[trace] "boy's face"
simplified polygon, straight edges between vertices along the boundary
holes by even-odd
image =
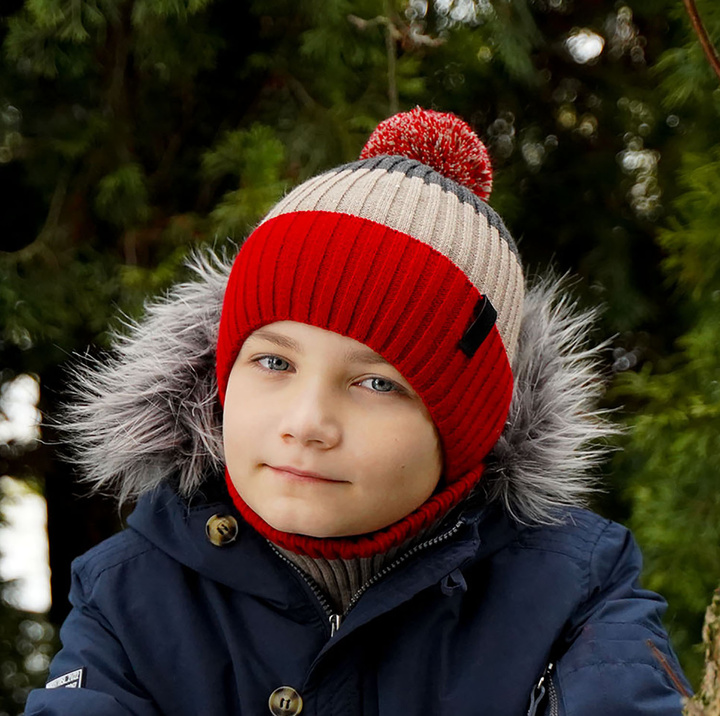
[[[247,337],[231,372],[224,403],[224,446],[227,469],[235,488],[250,508],[277,530],[317,537],[336,537],[368,533],[387,526],[412,512],[429,498],[441,478],[442,460],[438,437],[426,407],[401,374],[368,347],[350,338],[291,320],[266,325]]]

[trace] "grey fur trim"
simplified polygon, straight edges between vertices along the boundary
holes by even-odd
[[[526,294],[517,353],[513,370],[515,381],[509,416],[502,435],[489,457],[487,469],[479,487],[488,501],[501,500],[508,512],[519,522],[530,524],[552,524],[561,519],[562,507],[583,506],[596,488],[595,469],[608,453],[607,438],[620,431],[607,419],[608,411],[597,409],[597,403],[606,388],[599,369],[599,358],[606,344],[588,348],[588,339],[596,318],[596,311],[580,312],[568,289],[568,281],[551,275],[536,282]]]
[[[113,354],[93,360],[86,360],[74,369],[69,389],[71,401],[60,421],[84,480],[101,492],[114,494],[121,500],[133,499],[170,479],[184,497],[199,489],[208,476],[223,470],[221,414],[216,395],[215,346],[223,296],[232,260],[209,252],[193,256],[189,264],[197,279],[177,286],[164,298],[149,304],[143,321],[125,323],[126,333],[116,335]],[[603,456],[599,439],[614,431],[594,404],[604,388],[597,372],[598,351],[584,347],[594,314],[579,314],[560,281],[550,278],[537,283],[526,293],[520,339],[514,366],[515,390],[510,415],[503,435],[493,451],[480,487],[487,499],[502,501],[516,520],[529,523],[554,522],[557,507],[582,504],[592,489],[591,467]]]
[[[209,253],[193,255],[188,264],[198,280],[177,284],[165,298],[148,304],[142,322],[125,321],[125,332],[115,334],[113,355],[85,361],[72,371],[70,390],[71,400],[58,422],[72,448],[73,461],[80,469],[81,479],[103,493],[116,495],[121,502],[136,497],[172,477],[182,495],[189,496],[201,485],[205,477],[223,468],[222,422],[215,377],[215,348],[223,298],[232,260]]]

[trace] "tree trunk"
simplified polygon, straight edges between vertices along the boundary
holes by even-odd
[[[684,712],[685,716],[720,716],[720,587],[715,593],[711,603],[707,610],[703,630],[703,639],[705,646],[705,672],[700,690],[695,697],[688,701]]]

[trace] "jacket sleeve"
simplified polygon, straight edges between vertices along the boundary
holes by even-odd
[[[567,640],[555,666],[549,690],[550,699],[555,701],[555,710],[549,705],[545,713],[564,716],[680,716],[682,708],[681,690],[690,688],[678,664],[661,621],[666,605],[661,596],[641,588],[638,581],[642,565],[639,549],[629,531],[618,524],[608,523],[592,551],[586,603],[578,610],[569,627]]]
[[[93,589],[83,583],[80,569],[74,564],[70,601],[74,607],[59,632],[63,646],[52,662],[46,688],[32,691],[25,706],[25,716],[161,716],[150,697],[140,683],[117,635],[93,599]]]

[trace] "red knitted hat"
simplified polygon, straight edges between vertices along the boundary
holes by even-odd
[[[281,200],[243,244],[232,269],[224,299],[217,350],[217,373],[221,403],[224,398],[230,371],[245,339],[263,325],[284,320],[298,321],[338,333],[366,344],[399,370],[425,403],[441,439],[445,469],[437,492],[412,514],[374,534],[341,538],[316,538],[279,532],[270,526],[244,502],[227,475],[228,491],[244,518],[262,534],[286,549],[313,557],[341,558],[364,557],[385,552],[438,520],[468,495],[482,475],[484,459],[503,431],[512,393],[511,363],[517,341],[524,289],[523,278],[515,244],[498,215],[485,202],[491,188],[491,169],[485,148],[469,127],[457,117],[418,108],[380,123],[363,150],[361,160],[310,179]]]

